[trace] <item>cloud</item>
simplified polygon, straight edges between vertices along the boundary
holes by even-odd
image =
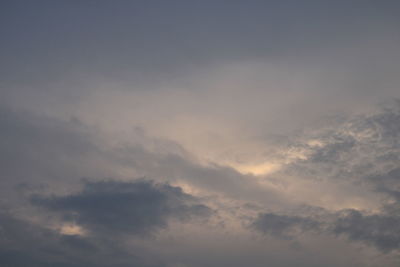
[[[79,193],[63,196],[54,196],[48,197],[38,196],[32,197],[32,203],[38,206],[63,214],[63,217],[85,227],[97,234],[125,234],[146,235],[151,233],[158,229],[165,228],[170,219],[175,219],[180,221],[184,221],[194,217],[207,218],[212,213],[211,209],[204,205],[197,203],[195,198],[183,192],[181,188],[172,186],[165,184],[156,184],[152,182],[143,180],[132,182],[121,182],[109,180],[109,181],[86,183],[83,190]]]
[[[56,218],[56,222],[75,224],[83,228],[88,235],[73,235],[51,230],[47,223],[34,232],[46,231],[54,236],[54,242],[49,246],[57,247],[59,243],[65,248],[69,247],[66,257],[72,257],[71,262],[94,261],[90,259],[76,259],[79,250],[98,250],[102,257],[112,253],[126,255],[123,262],[137,255],[125,251],[131,246],[116,246],[119,240],[129,236],[133,238],[144,237],[166,230],[176,234],[171,222],[184,222],[193,228],[197,219],[208,219],[213,211],[197,198],[186,193],[177,186],[167,185],[165,181],[188,184],[195,192],[209,196],[216,194],[224,198],[207,198],[207,202],[216,207],[223,230],[232,235],[237,235],[230,227],[246,221],[254,212],[274,207],[275,212],[263,212],[253,219],[251,228],[280,240],[297,241],[311,235],[336,237],[343,236],[348,240],[369,245],[383,252],[399,250],[395,224],[399,219],[384,209],[399,207],[396,201],[398,168],[397,153],[398,136],[392,124],[398,121],[397,105],[375,114],[348,118],[336,121],[334,126],[315,128],[301,135],[289,136],[288,147],[297,148],[304,152],[304,158],[298,158],[270,175],[263,177],[242,174],[229,167],[216,164],[202,165],[184,149],[176,143],[153,138],[143,133],[135,144],[125,144],[112,147],[98,142],[97,136],[78,121],[66,121],[3,109],[1,122],[6,130],[2,132],[4,151],[9,151],[14,160],[2,162],[8,178],[1,181],[11,187],[10,194],[19,190],[28,193],[37,191],[29,206],[21,200],[12,203],[15,209],[27,212],[16,212],[30,225],[38,226],[26,220],[32,213],[35,220],[42,222],[47,218]],[[319,198],[326,193],[331,195],[333,201],[352,200],[356,196],[362,196],[363,200],[371,200],[373,196],[382,194],[388,198],[378,202],[379,211],[351,213],[344,211],[337,213],[330,202],[325,206],[324,214],[319,217],[310,212],[292,212],[303,200],[316,206],[321,204]],[[317,195],[314,200],[309,193],[295,195],[300,201],[291,200],[290,192],[283,188],[268,187],[274,177],[289,185],[291,189],[298,190],[299,181],[311,182],[306,187]],[[126,175],[122,181],[117,171],[121,169],[136,170],[142,175],[155,178],[155,182],[144,180],[133,180]],[[244,207],[237,209],[235,205],[242,202],[257,203],[256,211]],[[15,252],[4,249],[4,259],[11,261]],[[78,181],[83,176],[95,177],[87,180],[80,191]],[[15,244],[16,252],[29,254],[25,248]],[[31,260],[40,262],[43,257],[34,252]],[[45,190],[31,189],[40,184],[50,186]],[[151,257],[150,251],[138,245],[143,251],[143,256]],[[259,179],[265,179],[266,187],[260,187]],[[17,157],[23,169],[17,169]],[[113,177],[114,173],[116,178],[104,180],[104,176]],[[17,237],[13,237],[16,242],[23,242]],[[57,191],[62,184],[65,190]],[[31,239],[41,240],[37,235]],[[113,245],[107,248],[106,241]],[[327,182],[326,188],[319,187]],[[62,176],[66,179],[53,179]]]
[[[138,266],[155,267],[166,266],[161,258],[153,255],[150,250],[139,245],[126,246],[125,242],[133,237],[138,237],[142,238],[156,235],[157,231],[167,227],[170,222],[192,222],[197,219],[205,221],[210,217],[213,211],[194,197],[183,192],[181,188],[152,182],[147,180],[140,180],[131,182],[109,181],[86,182],[82,191],[63,196],[48,196],[36,195],[31,198],[30,202],[48,212],[35,214],[36,219],[31,221],[23,217],[19,218],[12,214],[4,212],[0,214],[0,263],[6,266],[70,266],[74,267],[89,266],[107,267],[112,266]],[[65,233],[54,225],[69,223],[81,226],[85,229],[85,233]],[[60,220],[52,220],[55,214],[60,215]],[[42,221],[45,217],[49,221]]]
[[[43,266],[77,267],[90,266],[99,266],[103,267],[118,266],[125,267],[135,265],[150,267],[159,267],[165,265],[148,263],[143,259],[146,255],[133,255],[123,250],[115,243],[99,239],[76,236],[64,235],[35,223],[18,218],[11,214],[3,211],[0,215],[0,264],[3,266],[17,267],[28,266],[38,267]]]
[[[320,224],[319,222],[307,217],[292,216],[284,215],[280,215],[272,213],[264,213],[259,215],[252,224],[252,227],[261,232],[267,234],[277,237],[282,238],[292,238],[300,234],[305,231],[315,230],[319,230]]]
[[[400,132],[398,127],[400,119],[400,106],[398,101],[393,101],[391,105],[387,105],[378,112],[348,117],[336,120],[334,124],[308,130],[293,138],[290,146],[301,152],[302,156],[285,166],[279,171],[271,176],[277,179],[281,179],[293,188],[292,194],[303,193],[299,197],[310,205],[324,207],[323,211],[315,213],[306,210],[303,214],[293,211],[286,215],[281,215],[277,213],[261,213],[252,221],[252,228],[262,233],[280,238],[300,238],[303,233],[315,233],[322,235],[344,236],[349,240],[374,247],[383,252],[396,251],[400,249],[400,220],[399,213],[400,201],[399,156]],[[357,204],[357,209],[345,207]],[[330,199],[324,203],[320,199]],[[303,187],[295,186],[296,182]]]
[[[398,266],[400,198],[400,102],[392,99],[400,97],[399,17],[396,12],[400,4],[394,1],[246,1],[142,1],[114,3],[107,1],[76,1],[29,3],[5,2],[1,8],[0,95],[0,266],[142,266],[146,267],[263,266]],[[393,101],[379,108],[375,105],[381,101]]]
[[[101,153],[96,144],[96,138],[92,130],[90,130],[78,120],[60,120],[50,117],[33,114],[26,111],[16,111],[12,109],[0,108],[0,123],[2,130],[0,133],[1,142],[0,147],[3,152],[0,156],[0,166],[2,170],[3,179],[1,181],[4,185],[8,183],[36,182],[51,179],[64,178],[68,175],[71,177],[75,176],[78,172],[89,169],[90,162],[96,161]]]
[[[351,240],[358,241],[373,245],[385,252],[400,249],[400,217],[386,214],[380,215],[364,215],[360,212],[356,210],[347,210],[342,212],[338,219],[334,223],[332,231],[334,234],[347,236]]]
[[[400,216],[386,213],[376,214],[365,214],[357,210],[349,209],[333,213],[326,210],[323,216],[316,217],[309,214],[305,214],[301,217],[292,215],[280,215],[272,213],[261,213],[256,217],[250,226],[261,233],[281,239],[292,239],[299,240],[303,234],[313,233],[319,235],[343,236],[352,241],[374,246],[384,253],[400,249]]]

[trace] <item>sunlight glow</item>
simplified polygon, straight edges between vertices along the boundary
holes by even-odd
[[[85,233],[84,229],[81,227],[77,225],[65,224],[66,225],[62,225],[60,229],[60,233],[64,235],[84,235]]]
[[[238,171],[243,174],[251,174],[257,176],[269,174],[276,171],[280,168],[281,165],[277,163],[273,163],[267,162],[266,163],[256,164],[236,164],[231,166]]]

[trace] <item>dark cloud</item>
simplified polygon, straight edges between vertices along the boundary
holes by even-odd
[[[302,217],[298,216],[282,215],[271,213],[261,213],[252,223],[252,228],[264,234],[273,236],[282,239],[297,239],[305,232],[314,233],[320,235],[325,235],[344,236],[350,240],[362,243],[366,245],[371,245],[384,252],[388,252],[400,249],[400,216],[388,213],[372,214],[365,214],[357,210],[343,210],[337,213],[326,214],[323,216],[316,217],[306,214]]]
[[[125,251],[112,240],[104,240],[73,235],[64,235],[35,223],[18,218],[11,214],[2,212],[0,215],[0,266],[15,267],[32,266],[36,267],[43,266],[77,267],[90,266],[99,266],[103,267],[118,266],[124,267],[133,266],[159,267],[165,265],[159,264],[154,264],[146,262],[145,255],[134,255]]]
[[[38,206],[46,208],[52,211],[60,212],[66,220],[71,220],[86,227],[97,234],[127,234],[146,235],[158,229],[166,227],[170,219],[185,220],[194,217],[199,217],[206,218],[211,214],[211,210],[207,206],[197,203],[195,198],[183,192],[180,187],[175,187],[165,184],[155,184],[149,181],[141,181],[129,182],[107,181],[90,183],[86,183],[84,188],[80,193],[64,196],[56,196],[46,197],[36,196],[32,198],[32,203]]]
[[[347,236],[351,240],[364,242],[375,246],[383,251],[388,251],[396,249],[400,249],[400,216],[384,215],[364,215],[360,212],[356,210],[348,210],[343,212],[341,214],[334,224],[332,230],[334,234]]]
[[[291,238],[300,234],[305,231],[315,230],[319,230],[320,226],[320,223],[310,218],[305,217],[282,215],[271,213],[263,213],[258,216],[252,224],[252,227],[262,232],[262,233],[271,235],[276,237],[283,238]]]
[[[0,217],[0,265],[13,267],[26,266],[64,266],[68,267],[99,266],[103,267],[116,266],[143,266],[156,267],[163,266],[162,260],[149,254],[148,250],[138,246],[133,251],[122,244],[120,239],[124,235],[147,235],[158,229],[166,227],[170,220],[187,221],[191,218],[200,218],[205,219],[210,215],[211,210],[177,187],[145,181],[131,183],[114,181],[102,182],[87,182],[81,192],[74,194],[80,186],[81,177],[112,177],[116,168],[122,164],[118,151],[109,150],[100,144],[94,131],[77,120],[63,120],[27,112],[0,108],[0,133],[1,201],[1,209],[10,210],[10,214],[2,213]],[[63,234],[58,230],[63,223],[72,221],[83,224],[90,236]],[[42,209],[32,208],[26,201],[26,196],[34,192],[38,193],[36,200],[40,202]],[[150,163],[156,159],[156,153],[150,153],[146,160]],[[136,156],[147,155],[144,150]],[[46,197],[45,193],[52,193],[52,197]],[[61,191],[67,195],[59,196]]]
[[[17,267],[22,266],[69,266],[73,267],[90,266],[99,266],[103,267],[116,266],[124,267],[133,266],[159,267],[164,265],[161,259],[154,258],[149,251],[140,247],[133,249],[123,245],[127,236],[146,237],[167,226],[171,220],[186,222],[192,219],[200,219],[204,221],[212,214],[212,210],[199,202],[196,198],[183,192],[181,188],[143,180],[131,182],[121,182],[109,180],[100,182],[87,182],[81,192],[64,196],[52,196],[48,197],[37,195],[31,198],[32,203],[51,212],[41,215],[50,219],[55,214],[60,214],[60,220],[55,220],[56,224],[74,223],[85,228],[85,234],[64,234],[57,229],[51,228],[45,221],[33,222],[16,217],[10,213],[0,213],[0,265],[5,266]],[[42,217],[37,213],[38,218]]]

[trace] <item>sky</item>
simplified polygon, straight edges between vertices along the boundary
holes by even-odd
[[[75,267],[265,267],[340,267],[392,267],[400,265],[400,52],[399,1],[340,0],[190,1],[65,0],[5,1],[0,2],[0,265],[10,267],[30,266]]]

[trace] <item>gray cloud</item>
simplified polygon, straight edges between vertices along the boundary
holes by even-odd
[[[400,107],[398,101],[394,101],[391,105],[386,106],[378,112],[370,115],[363,115],[337,120],[335,126],[324,126],[319,129],[301,133],[291,145],[303,151],[306,157],[297,160],[271,176],[281,177],[292,182],[286,175],[295,175],[296,179],[305,179],[317,188],[320,184],[325,183],[329,185],[320,195],[333,194],[332,205],[348,197],[351,204],[355,193],[367,203],[374,195],[379,195],[376,201],[378,211],[365,211],[353,209],[344,209],[337,213],[329,210],[329,204],[323,213],[314,214],[307,212],[301,216],[297,215],[279,215],[275,213],[260,213],[251,226],[260,232],[281,238],[289,235],[296,236],[307,231],[324,235],[346,236],[350,240],[373,246],[384,252],[400,249],[399,226],[400,188],[399,171],[399,145],[400,137],[398,128],[400,116]],[[341,191],[354,186],[350,194],[342,194],[332,188],[342,183]]]
[[[358,211],[354,210],[343,211],[341,216],[335,221],[332,232],[339,235],[342,234],[352,240],[364,242],[375,246],[384,251],[389,251],[395,249],[400,249],[400,216],[384,215],[364,215]]]
[[[0,124],[2,129],[0,136],[2,141],[0,145],[3,152],[0,157],[0,162],[4,178],[1,182],[13,180],[16,182],[27,182],[34,179],[35,181],[40,180],[41,176],[50,176],[52,173],[54,179],[63,173],[59,171],[63,167],[63,172],[67,171],[66,165],[71,165],[70,175],[76,170],[77,166],[72,167],[72,164],[83,161],[100,153],[95,144],[95,138],[91,131],[77,120],[64,121],[45,116],[38,116],[25,111],[15,111],[11,109],[0,108]]]
[[[33,3],[26,1],[2,1],[0,11],[0,162],[0,250],[0,266],[142,266],[149,267],[264,266],[398,266],[400,197],[400,114],[399,89],[399,3],[395,1],[322,1],[117,1],[69,1],[57,2],[44,0]]]
[[[133,255],[119,246],[111,240],[104,240],[93,238],[89,238],[73,235],[63,235],[55,231],[43,227],[38,224],[23,220],[14,216],[10,213],[2,212],[0,216],[0,263],[4,266],[20,267],[25,266],[53,266],[68,267],[99,266],[103,267],[116,266],[130,266],[135,265],[153,267],[166,266],[160,263],[154,264],[143,259],[144,255]]]
[[[260,213],[256,219],[252,222],[251,227],[256,230],[266,235],[270,235],[280,239],[299,239],[302,234],[314,233],[320,235],[325,235],[344,236],[350,240],[368,245],[372,245],[383,252],[388,252],[400,249],[400,240],[399,229],[400,217],[389,213],[373,214],[365,214],[357,210],[341,210],[343,211],[332,213],[325,211],[325,215],[316,217],[306,213],[302,217],[293,215],[280,215],[272,213]]]
[[[320,226],[320,223],[310,218],[297,216],[280,215],[272,213],[263,213],[258,216],[252,224],[252,227],[264,233],[265,234],[269,234],[276,237],[283,238],[291,238],[300,234],[305,231],[319,230]]]
[[[20,176],[16,174],[16,159],[3,164],[8,178],[1,181],[6,184],[14,185],[14,189],[32,191],[32,186],[42,183],[54,186],[53,174],[62,173],[65,178],[70,166],[74,166],[76,173],[95,173],[89,165],[83,163],[89,158],[95,157],[113,168],[128,166],[148,174],[153,174],[161,180],[183,181],[209,192],[222,193],[231,199],[256,201],[262,207],[268,204],[268,200],[274,196],[284,199],[276,190],[270,196],[262,196],[271,189],[257,189],[251,175],[243,175],[231,168],[220,166],[203,166],[196,163],[180,148],[160,140],[153,142],[154,148],[146,147],[146,137],[142,137],[141,144],[115,149],[103,149],[89,131],[84,130],[85,126],[77,122],[69,122],[21,113],[3,110],[2,123],[8,131],[2,132],[5,150],[15,154],[14,158],[19,158],[19,163],[27,167]],[[124,253],[125,247],[106,247],[101,239],[115,244],[117,236],[128,235],[147,235],[166,227],[171,220],[191,222],[189,218],[207,218],[211,210],[177,187],[145,181],[125,182],[115,180],[87,182],[82,191],[76,191],[77,182],[81,176],[77,175],[74,185],[75,190],[69,189],[66,194],[45,195],[41,192],[32,200],[34,205],[42,208],[41,214],[29,211],[39,218],[55,215],[60,216],[62,222],[74,222],[88,229],[93,234],[90,238],[62,235],[46,228],[31,231],[53,235],[55,241],[48,246],[60,247],[61,258],[49,261],[62,265],[66,256],[70,265],[95,261],[91,259],[81,259],[77,250],[98,250],[102,257],[111,251],[117,255]],[[310,179],[315,175],[328,181],[345,181],[349,183],[363,182],[371,195],[377,193],[392,197],[396,195],[398,183],[397,146],[398,135],[391,124],[397,121],[396,109],[386,109],[379,114],[342,121],[333,129],[323,130],[312,135],[304,135],[305,140],[316,139],[322,141],[322,146],[313,147],[300,142],[290,144],[309,149],[309,159],[295,161],[277,174],[294,172],[298,174],[305,168],[313,170],[309,176],[298,176],[299,179]],[[333,236],[345,236],[350,240],[374,246],[385,253],[399,249],[397,233],[397,216],[386,213],[371,215],[354,210],[336,214],[326,210],[329,218],[315,216],[307,212],[301,215],[294,215],[290,213],[262,213],[254,220],[252,227],[262,233],[286,240],[296,240],[310,233]],[[14,266],[23,265],[19,255],[26,255],[26,259],[44,267],[48,256],[18,245],[23,240],[15,235],[19,232],[33,240],[40,240],[41,237],[19,231],[19,222],[2,226],[10,235],[7,240],[15,239],[14,250],[2,249],[2,259]],[[28,165],[34,157],[24,153],[29,149],[42,159],[43,165],[38,164]],[[398,207],[398,203],[383,202],[387,210]],[[47,173],[46,162],[53,162],[54,171]],[[26,222],[20,228],[35,229],[36,225]],[[137,256],[128,253],[123,261],[130,261]],[[372,164],[367,168],[358,166],[359,162]],[[54,144],[49,147],[43,145],[53,140]],[[279,207],[286,210],[289,201]],[[220,205],[221,212],[228,208]],[[16,231],[9,228],[16,224]],[[118,263],[103,263],[109,266]],[[63,157],[50,157],[55,154]],[[63,251],[69,246],[68,252]]]
[[[60,196],[44,197],[36,196],[32,198],[32,203],[38,206],[44,207],[50,210],[62,213],[64,217],[86,227],[98,234],[127,234],[146,235],[153,232],[158,229],[166,227],[169,220],[174,218],[178,220],[184,220],[194,217],[207,217],[211,214],[211,210],[207,206],[197,203],[193,197],[183,192],[180,188],[167,185],[155,184],[149,181],[125,182],[109,181],[90,183],[85,184],[83,191],[79,193],[65,196]]]
[[[311,128],[302,133],[293,135],[287,146],[292,150],[301,151],[302,157],[295,160],[286,166],[282,172],[299,178],[329,180],[339,179],[343,182],[363,184],[378,189],[384,187],[393,189],[393,186],[398,187],[397,180],[399,153],[399,144],[400,138],[398,126],[400,118],[400,106],[397,100],[378,111],[368,115],[349,116],[331,121],[331,125],[323,124],[323,126]]]

